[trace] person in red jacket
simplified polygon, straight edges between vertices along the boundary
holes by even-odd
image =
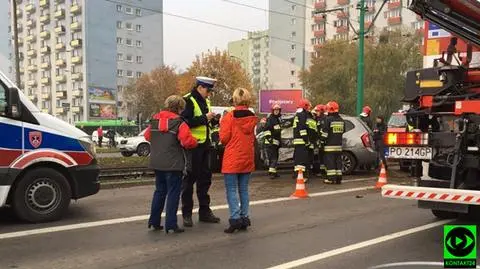
[[[245,229],[251,225],[249,217],[249,196],[248,187],[251,172],[255,171],[254,156],[254,146],[255,136],[254,132],[258,119],[249,109],[252,99],[251,93],[247,90],[242,88],[238,88],[233,92],[234,110],[227,113],[222,119],[220,126],[220,141],[225,147],[222,165],[226,190],[226,197],[228,202],[230,214],[229,222],[230,226],[223,231],[226,233],[232,233],[238,230]],[[239,202],[238,195],[241,197]]]
[[[154,169],[156,180],[156,188],[154,192],[151,207],[151,213],[147,228],[153,227],[156,231],[164,229],[160,224],[162,212],[166,203],[166,213],[165,230],[167,233],[171,231],[178,233],[184,232],[184,229],[180,228],[177,223],[177,212],[179,205],[182,179],[186,172],[187,168],[186,154],[185,149],[191,149],[197,147],[197,141],[192,135],[189,127],[182,119],[179,115],[185,107],[185,100],[180,96],[172,95],[165,100],[165,109],[153,116],[153,123],[146,130],[144,136],[151,143],[150,168]]]

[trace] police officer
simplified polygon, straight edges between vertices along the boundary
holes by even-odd
[[[372,111],[372,109],[368,106],[364,106],[360,115],[360,119],[366,123],[368,127],[369,127],[372,131],[373,127],[372,121],[370,116]]]
[[[193,227],[192,217],[193,201],[193,186],[196,182],[196,189],[199,205],[199,221],[203,222],[214,223],[220,222],[219,218],[215,216],[210,208],[210,197],[208,193],[211,183],[212,174],[209,166],[210,140],[210,130],[211,126],[216,124],[215,115],[211,110],[210,105],[209,96],[215,84],[216,80],[208,77],[196,77],[196,83],[191,92],[184,96],[186,103],[185,109],[182,113],[182,116],[189,126],[193,136],[198,140],[198,147],[192,150],[189,154],[191,168],[184,180],[182,187],[182,214],[185,227]]]
[[[342,178],[342,161],[341,157],[342,153],[342,146],[343,134],[345,129],[345,125],[344,121],[339,114],[339,105],[334,101],[327,102],[327,108],[328,114],[321,132],[321,137],[324,141],[325,145],[324,148],[327,179],[323,182],[329,184],[341,184]]]
[[[303,170],[305,176],[304,180],[307,181],[308,179],[308,173],[307,168],[310,164],[309,157],[309,150],[310,146],[308,133],[307,120],[309,117],[310,102],[306,99],[302,99],[298,104],[296,112],[293,123],[294,133],[294,142],[293,140],[294,148],[294,162],[295,164],[294,171],[296,174],[299,170]]]
[[[326,168],[324,162],[324,143],[325,142],[320,139],[321,133],[322,128],[323,128],[326,117],[326,106],[322,104],[316,105],[314,110],[316,115],[315,119],[317,124],[317,131],[319,139],[318,139],[317,143],[317,147],[318,151],[315,155],[314,164],[314,170],[317,174],[317,176],[322,176],[322,177],[326,176]]]
[[[272,107],[272,113],[268,116],[264,130],[264,144],[267,149],[267,153],[269,162],[269,174],[271,179],[279,177],[277,170],[277,165],[278,161],[280,144],[281,140],[281,108],[279,104],[274,104]]]

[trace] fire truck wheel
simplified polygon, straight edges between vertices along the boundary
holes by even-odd
[[[13,194],[12,205],[17,216],[21,219],[28,222],[36,223],[54,221],[59,219],[67,212],[71,199],[71,188],[65,176],[59,172],[50,168],[35,168],[25,173],[25,175],[16,182],[15,189]]]
[[[459,214],[455,212],[453,212],[438,210],[433,209],[431,210],[434,216],[440,219],[454,219],[458,218]]]

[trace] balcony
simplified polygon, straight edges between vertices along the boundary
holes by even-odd
[[[75,39],[71,41],[70,44],[73,48],[77,48],[82,46],[82,39]]]
[[[81,30],[81,26],[82,26],[80,22],[73,22],[70,26],[71,30],[72,30],[76,31]]]
[[[399,15],[398,17],[392,17],[388,18],[388,24],[391,25],[397,25],[402,23],[402,19]]]
[[[50,19],[50,15],[44,15],[39,18],[40,23],[45,24],[49,23]]]
[[[20,73],[23,74],[25,72],[24,68],[21,67],[20,69]]]
[[[16,14],[17,14],[17,18],[22,18],[23,14],[21,10],[19,9],[17,9]]]
[[[50,98],[50,93],[43,93],[42,95],[42,99],[45,100],[49,100]]]
[[[40,34],[40,36],[41,38],[46,40],[50,38],[50,32],[48,31],[42,31]]]
[[[337,4],[340,5],[346,5],[350,4],[350,0],[337,0]]]
[[[31,49],[27,51],[27,54],[29,57],[33,57],[37,55],[35,54],[37,54],[35,49]]]
[[[323,30],[318,30],[314,31],[314,36],[317,37],[321,37],[325,36],[325,32],[326,34],[325,30],[321,29]]]
[[[318,15],[315,15],[314,20],[315,23],[317,24],[322,23],[326,21],[325,15],[320,14],[316,14]]]
[[[27,83],[28,86],[36,86],[37,85],[37,81],[35,80],[29,80]]]
[[[315,9],[320,10],[325,9],[326,7],[326,2],[324,1],[319,1],[314,4]]]
[[[76,56],[71,58],[71,63],[74,64],[81,64],[82,62],[82,57],[80,56]]]
[[[27,20],[26,24],[27,28],[28,28],[30,29],[35,27],[36,25],[36,21],[32,19],[28,20]]]
[[[35,12],[35,6],[33,4],[29,4],[25,6],[24,9],[27,13],[31,14],[31,13]]]
[[[59,67],[64,66],[66,65],[66,61],[62,59],[58,59],[57,61],[56,59],[55,65]]]
[[[401,7],[401,1],[397,1],[393,2],[389,2],[388,5],[388,10],[391,10],[396,9]]]
[[[340,19],[345,19],[349,17],[349,13],[347,12],[339,11],[341,12],[337,12],[337,18]]]
[[[20,25],[17,26],[17,31],[18,33],[22,33],[23,31],[23,27]]]
[[[79,14],[81,11],[81,7],[77,4],[73,4],[70,8],[70,13],[73,14]]]
[[[49,62],[43,62],[45,63],[41,63],[41,69],[49,69],[51,66]]]
[[[65,91],[60,90],[56,92],[56,97],[61,98],[66,98],[67,94],[66,91]]]
[[[336,33],[340,34],[344,33],[348,33],[349,29],[348,26],[339,26],[338,28],[337,26]]]
[[[72,92],[72,96],[75,97],[82,97],[83,95],[83,90],[81,89],[76,89],[78,90],[73,90]]]
[[[71,76],[72,80],[77,81],[82,81],[83,79],[83,74],[80,72],[76,73],[73,73]]]
[[[50,47],[49,46],[45,46],[41,48],[40,51],[42,55],[45,55],[50,53],[51,51]]]
[[[71,109],[72,112],[75,113],[79,113],[82,109],[82,107],[80,106],[73,106]]]
[[[65,9],[59,9],[55,11],[54,16],[57,19],[61,19],[65,18]]]
[[[33,72],[37,71],[38,70],[36,65],[32,64],[31,66],[30,64],[27,68],[28,71]]]
[[[45,77],[41,78],[41,84],[44,85],[49,85],[50,83],[50,78],[48,77]]]
[[[56,33],[60,35],[61,34],[65,34],[66,29],[65,28],[64,26],[58,26],[54,28],[55,33]]]
[[[60,83],[62,83],[66,82],[66,75],[57,75],[56,77],[56,81]]]
[[[43,8],[45,8],[49,6],[49,1],[47,0],[40,0],[39,2],[39,6]]]
[[[62,107],[57,107],[56,110],[57,115],[58,114],[62,114],[66,112],[66,110]],[[57,92],[57,97],[59,97],[58,94]]]
[[[55,49],[59,51],[61,51],[65,49],[65,44],[63,43],[58,43],[55,45]]]

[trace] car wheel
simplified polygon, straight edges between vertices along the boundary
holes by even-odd
[[[354,170],[356,166],[356,160],[354,156],[349,152],[342,152],[342,157],[341,155],[342,161],[342,173],[343,175],[347,175],[351,174]]]
[[[121,155],[125,157],[130,157],[135,153],[131,152],[121,152]]]
[[[66,178],[59,172],[50,168],[37,168],[27,172],[18,182],[15,187],[14,195],[12,201],[13,208],[17,216],[24,221],[35,223],[52,221],[60,219],[68,209],[71,199],[71,188]]]
[[[137,149],[137,154],[140,156],[146,157],[147,156],[150,154],[150,145],[145,143],[141,144],[140,144]]]

